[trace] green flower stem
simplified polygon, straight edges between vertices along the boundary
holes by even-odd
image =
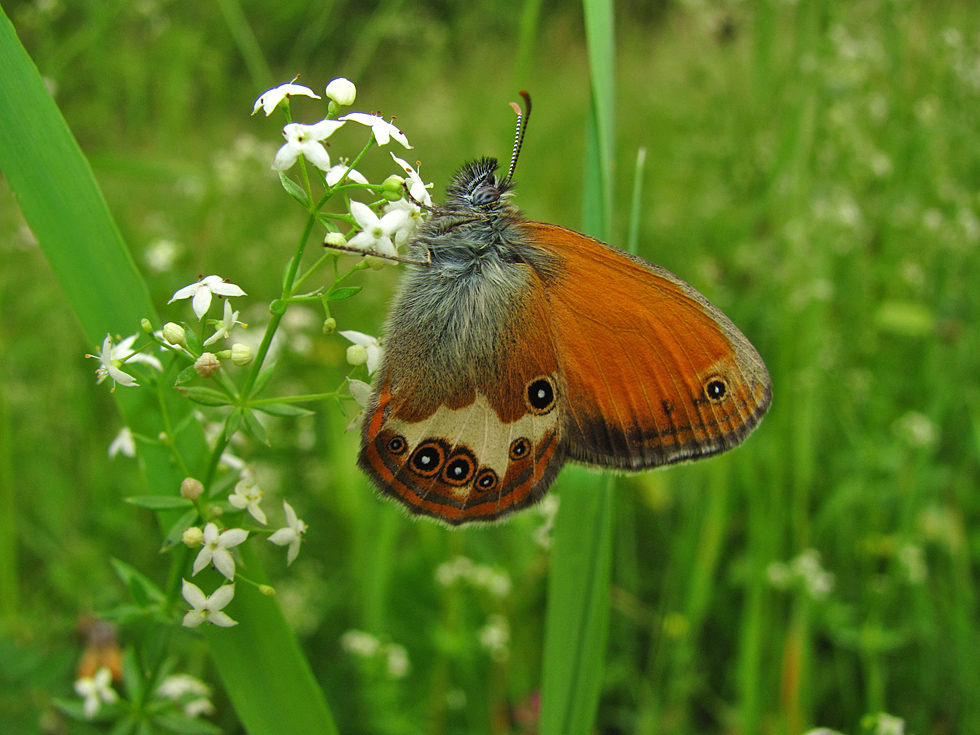
[[[256,399],[249,402],[249,407],[258,408],[263,405],[267,405],[283,403],[294,403],[319,401],[337,398],[348,398],[341,394],[342,387],[330,392],[324,393]]]

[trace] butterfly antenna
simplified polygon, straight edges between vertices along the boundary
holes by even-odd
[[[518,115],[513,152],[507,176],[505,180],[507,183],[511,181],[522,145],[531,110],[531,99],[528,91],[521,91],[520,94],[525,103],[523,112],[517,103],[509,103]]]

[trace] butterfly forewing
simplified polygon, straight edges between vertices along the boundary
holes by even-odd
[[[594,239],[553,225],[526,223],[530,244],[558,255],[561,268],[546,284],[552,328],[561,362],[563,385],[568,397],[563,436],[569,458],[593,464],[630,469],[652,467],[720,452],[739,443],[756,426],[770,403],[770,378],[758,353],[730,321],[697,292],[666,271],[614,250]]]

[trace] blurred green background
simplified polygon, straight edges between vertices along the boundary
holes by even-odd
[[[974,3],[899,0],[714,2],[690,0],[622,6],[617,14],[618,106],[617,244],[624,244],[634,161],[639,146],[648,149],[640,218],[640,254],[680,275],[725,311],[759,349],[773,374],[773,411],[742,449],[709,462],[621,479],[617,485],[611,633],[598,733],[798,733],[819,725],[856,733],[863,715],[884,711],[903,717],[914,734],[980,732],[980,625],[975,588],[980,552],[980,388],[980,17]],[[518,203],[529,218],[579,227],[589,80],[580,7],[563,2],[216,2],[38,0],[3,4],[87,155],[159,307],[199,274],[220,273],[250,293],[244,318],[259,335],[304,219],[268,168],[280,140],[281,117],[248,116],[259,93],[294,76],[316,90],[340,74],[359,85],[355,109],[393,114],[415,147],[406,156],[440,189],[464,159],[509,153],[516,91],[530,89],[536,108],[516,176]],[[355,467],[356,440],[336,406],[324,404],[313,418],[273,423],[271,449],[244,445],[273,508],[284,495],[311,526],[299,559],[286,573],[281,554],[266,554],[286,613],[299,634],[343,733],[533,733],[548,562],[542,513],[533,509],[505,526],[451,532],[381,503]],[[69,697],[84,643],[79,620],[127,598],[107,560],[118,557],[161,582],[168,567],[153,514],[119,502],[145,487],[135,460],[106,454],[121,425],[106,386],[95,387],[86,344],[7,187],[0,182],[0,720],[10,732],[88,732],[54,712],[51,697]],[[343,338],[322,336],[317,312],[292,309],[282,348],[283,394],[331,391],[346,372]],[[366,291],[334,310],[340,328],[377,334],[398,270],[361,277]],[[216,684],[202,643],[189,634],[178,641],[182,668]],[[383,652],[367,658],[351,651],[351,629],[376,637]],[[236,733],[235,714],[218,692],[215,722]],[[374,181],[392,172],[386,152],[361,169]],[[319,120],[315,101],[295,100],[294,119]],[[333,152],[354,151],[364,139],[336,135]],[[399,645],[410,666],[390,665]]]

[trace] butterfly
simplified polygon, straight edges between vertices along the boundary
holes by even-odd
[[[435,209],[408,246],[408,266],[389,312],[384,331],[384,355],[364,417],[359,465],[381,490],[411,511],[452,525],[496,521],[540,500],[567,461],[630,472],[711,456],[737,446],[756,428],[771,403],[771,382],[763,359],[732,322],[700,293],[669,272],[587,236],[559,226],[526,220],[511,201],[513,173],[530,111],[530,97],[523,91],[526,113],[520,111],[510,169],[501,177],[496,159],[485,158],[464,164],[447,188],[445,204]]]

